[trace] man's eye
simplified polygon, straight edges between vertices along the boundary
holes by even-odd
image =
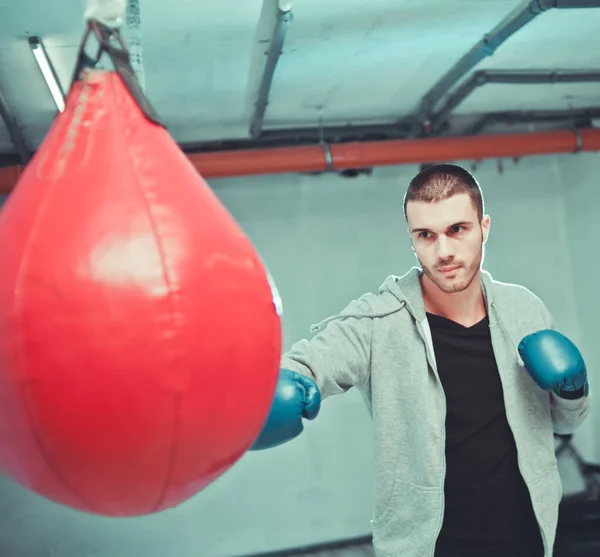
[[[457,234],[461,232],[463,229],[463,227],[459,225],[456,225],[452,227],[452,229],[453,233]]]
[[[429,232],[425,231],[424,231],[420,233],[420,237],[423,238],[427,238],[429,236]]]

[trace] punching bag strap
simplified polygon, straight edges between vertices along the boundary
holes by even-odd
[[[116,72],[135,101],[148,120],[162,127],[166,127],[144,93],[135,75],[126,45],[118,29],[111,28],[93,19],[88,22],[88,27],[81,43],[75,68],[73,82],[80,80],[84,71],[95,67],[104,53],[109,56]],[[91,34],[95,36],[100,46],[94,59],[86,53],[86,46]],[[118,45],[111,42],[114,38]]]

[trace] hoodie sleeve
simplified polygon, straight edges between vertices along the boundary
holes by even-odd
[[[340,313],[324,321],[319,332],[311,340],[303,339],[295,343],[281,359],[281,367],[307,376],[315,380],[321,392],[322,400],[332,395],[344,393],[352,387],[364,386],[369,379],[370,371],[372,328],[373,327],[372,308],[364,298],[352,302]]]
[[[551,415],[555,433],[561,435],[572,434],[585,420],[589,414],[590,406],[590,388],[586,394],[578,399],[572,400],[562,398],[553,392],[548,393],[551,399]],[[546,323],[548,329],[556,330],[555,322],[551,314],[544,304],[542,304]]]

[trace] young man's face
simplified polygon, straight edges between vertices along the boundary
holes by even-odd
[[[483,256],[483,244],[489,231],[489,220],[487,216],[480,222],[473,202],[467,194],[458,194],[444,200],[435,202],[408,201],[406,209],[409,231],[416,256],[426,275],[438,288],[447,293],[459,292],[467,288],[479,272]]]

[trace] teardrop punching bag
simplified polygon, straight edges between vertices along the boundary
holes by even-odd
[[[156,512],[182,504],[228,470],[251,447],[267,417],[277,379],[281,349],[281,320],[271,279],[253,245],[162,126],[135,81],[127,61],[106,42],[106,29],[92,21],[89,28],[113,56],[115,71],[85,70],[76,75],[68,95],[64,112],[58,116],[0,215],[0,472],[30,490],[57,503],[86,512],[110,516],[136,516]]]

